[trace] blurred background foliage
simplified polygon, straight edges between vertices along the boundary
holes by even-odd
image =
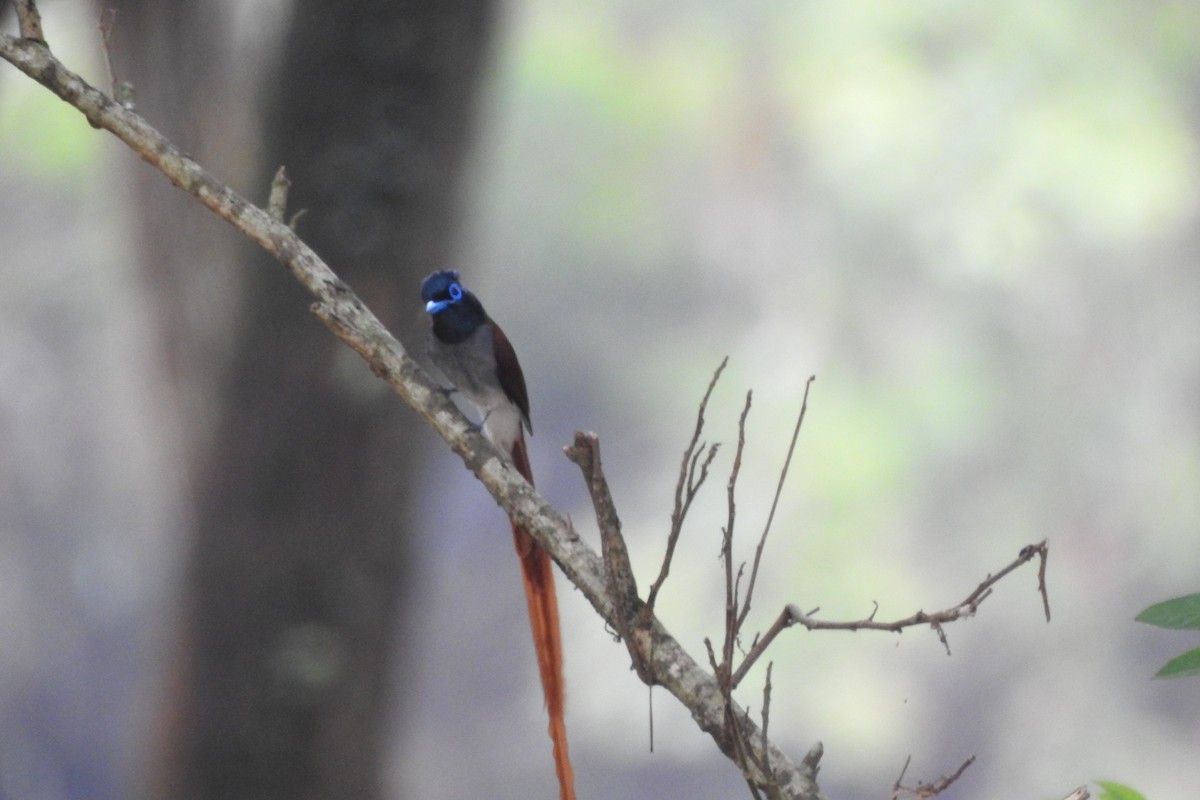
[[[1198,233],[1200,6],[1192,2],[760,2],[519,2],[505,4],[480,111],[457,264],[520,351],[534,407],[534,470],[546,494],[594,536],[579,479],[559,452],[576,427],[597,430],[642,584],[658,570],[678,462],[706,381],[724,354],[732,359],[708,413],[708,437],[725,443],[709,490],[696,505],[661,606],[663,619],[697,657],[720,629],[719,529],[725,518],[723,488],[745,390],[755,390],[738,504],[738,552],[751,558],[808,375],[818,376],[771,542],[750,625],[763,630],[787,601],[832,617],[896,616],[953,605],[1027,543],[1049,537],[1052,625],[1043,623],[1032,570],[1005,580],[975,620],[948,629],[952,658],[929,632],[884,636],[788,633],[776,644],[771,731],[795,757],[824,740],[823,784],[830,797],[883,796],[910,753],[915,776],[930,778],[977,754],[955,797],[1060,796],[1089,778],[1115,778],[1154,798],[1188,797],[1200,780],[1194,749],[1199,703],[1192,683],[1148,680],[1183,643],[1131,620],[1151,602],[1194,591],[1200,574],[1200,239]],[[170,398],[159,389],[145,308],[131,307],[124,202],[128,156],[11,69],[0,70],[0,247],[8,290],[0,301],[0,425],[9,432],[0,551],[0,707],[4,710],[0,797],[116,797],[137,780],[163,659],[144,634],[174,601],[187,528]],[[498,512],[446,453],[431,446],[417,547],[416,637],[396,646],[420,654],[413,674],[399,676],[388,784],[396,797],[513,796],[548,792],[551,771],[513,559]],[[569,721],[581,797],[737,797],[738,776],[668,697],[655,693],[655,753],[647,753],[646,700],[623,651],[564,583]],[[48,35],[66,62],[99,76],[90,6],[46,3]],[[97,776],[88,795],[63,790],[73,769]],[[761,667],[744,684],[740,700],[757,710]],[[65,418],[89,436],[50,447]],[[62,483],[84,451],[96,474]],[[419,315],[415,286],[394,289],[413,306],[389,314]],[[247,51],[272,44],[269,30],[238,42]],[[243,74],[242,99],[253,105],[257,86]],[[108,524],[104,512],[135,502]]]

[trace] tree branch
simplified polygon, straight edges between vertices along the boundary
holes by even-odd
[[[932,782],[924,782],[912,787],[908,787],[901,785],[911,761],[911,755],[906,761],[899,776],[894,784],[890,800],[900,800],[903,794],[922,800],[929,800],[941,794],[959,779],[968,767],[974,763],[976,757],[972,755],[965,760],[954,773]]]
[[[0,56],[81,112],[93,126],[111,132],[176,185],[271,254],[317,299],[310,310],[339,338],[361,355],[378,375],[442,437],[508,513],[542,545],[603,618],[613,625],[616,619],[600,558],[579,540],[570,525],[461,414],[443,391],[414,361],[343,281],[283,222],[280,208],[269,212],[252,204],[208,172],[139,116],[64,67],[40,41],[40,30],[32,27],[37,14],[32,0],[18,2],[23,38],[0,35]],[[815,779],[822,748],[816,744],[798,766],[765,738],[740,707],[727,702],[715,678],[703,670],[652,615],[647,621],[643,655],[657,681],[689,709],[694,719],[741,768],[751,786],[768,786],[781,797],[824,800]],[[737,759],[725,726],[727,719],[733,719],[742,742],[763,741],[765,750],[754,759]]]
[[[750,611],[753,592],[755,587],[765,545],[777,508],[782,491],[793,456],[798,437],[806,415],[809,392],[815,376],[810,376],[806,382],[801,406],[775,492],[767,519],[756,549],[743,605],[737,619],[736,628],[739,633]]]
[[[576,432],[574,444],[563,449],[567,458],[580,467],[593,503],[601,538],[601,549],[608,595],[613,607],[612,625],[618,636],[625,644],[631,657],[632,667],[645,684],[652,686],[657,682],[643,651],[648,645],[645,638],[648,613],[643,613],[647,606],[639,598],[636,581],[628,551],[621,529],[621,525],[601,463],[599,438],[596,434]]]
[[[1048,554],[1048,542],[1044,541],[1023,547],[1015,560],[993,575],[989,575],[963,600],[956,605],[944,610],[930,613],[919,611],[906,618],[890,621],[875,621],[878,605],[867,618],[853,621],[828,621],[814,618],[819,608],[805,614],[795,603],[787,605],[768,631],[756,642],[732,677],[735,687],[781,631],[797,623],[809,630],[875,630],[899,632],[908,627],[929,625],[937,634],[949,654],[949,648],[942,625],[974,615],[981,604],[991,595],[994,585],[1014,570],[1039,555],[1041,564],[1038,575],[1038,590],[1043,600],[1047,621],[1050,619],[1048,597],[1045,585],[1045,565]]]
[[[42,28],[40,14],[33,0],[15,0],[15,5],[21,38],[45,44],[44,36]]]
[[[665,552],[659,574],[650,588],[646,603],[648,610],[653,612],[659,591],[669,574],[672,559],[687,513],[696,495],[708,476],[708,470],[718,451],[720,444],[709,445],[703,463],[699,461],[705,450],[705,445],[699,441],[704,425],[704,413],[712,393],[728,361],[727,355],[715,371],[698,409],[696,425],[691,439],[682,457],[674,499],[674,508],[671,519],[671,527]]]

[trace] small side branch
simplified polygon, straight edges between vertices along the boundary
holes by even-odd
[[[601,537],[601,552],[608,595],[613,607],[612,624],[618,636],[625,644],[632,660],[632,666],[642,681],[652,686],[655,682],[649,655],[641,649],[647,645],[647,637],[639,635],[638,627],[645,634],[645,622],[639,626],[640,612],[643,604],[638,595],[637,587],[627,547],[622,534],[620,520],[602,467],[598,435],[592,433],[576,432],[573,445],[563,448],[567,458],[580,467],[592,501]]]
[[[1047,623],[1051,622],[1051,613],[1046,585],[1046,573],[1048,554],[1048,550],[1045,539],[1038,545],[1030,545],[1029,548],[1035,548],[1039,556],[1038,585],[1038,590],[1042,598],[1045,616]]]
[[[768,732],[770,717],[770,711],[772,687],[772,663],[768,663],[763,691],[763,704],[761,716],[762,722],[762,739],[760,747],[760,751],[762,762],[762,770],[769,780],[773,779],[773,772],[769,760],[769,746]]]
[[[765,545],[777,508],[807,409],[809,391],[816,376],[810,376],[806,382],[801,406],[775,492],[766,523],[757,546],[743,605],[737,620],[737,628],[739,633],[750,611],[752,598]]]
[[[976,756],[972,755],[962,763],[954,773],[932,782],[923,782],[912,787],[907,787],[902,785],[903,780],[911,761],[911,755],[906,761],[899,776],[894,784],[890,800],[898,800],[902,797],[913,797],[925,800],[938,796],[955,783],[975,760]]]
[[[960,603],[945,610],[931,613],[919,611],[906,618],[890,621],[875,620],[878,605],[867,618],[853,621],[831,621],[816,619],[819,608],[806,613],[793,603],[787,606],[764,635],[755,643],[733,676],[734,687],[738,684],[781,631],[798,623],[809,630],[875,630],[899,632],[909,627],[929,625],[937,634],[949,653],[949,649],[942,626],[947,623],[975,615],[980,605],[991,595],[994,585],[1022,565],[1032,560],[1035,555],[1040,557],[1039,589],[1049,622],[1049,605],[1045,582],[1045,563],[1048,552],[1047,540],[1023,547],[1017,558],[994,575],[989,575]]]
[[[711,643],[706,637],[705,644],[725,705],[724,735],[733,758],[747,776],[753,773],[762,776],[758,781],[747,781],[751,794],[756,800],[762,796],[758,790],[764,790],[769,798],[777,796],[778,789],[771,775],[769,754],[764,745],[757,753],[751,739],[746,736],[748,712],[741,718],[736,714],[732,694],[734,686],[731,675],[734,651],[740,628],[738,611],[740,587],[744,564],[734,572],[732,546],[736,516],[735,495],[746,442],[746,423],[752,404],[752,392],[747,392],[743,409],[738,421],[738,441],[727,485],[727,519],[723,530],[721,554],[725,578],[725,626],[721,660],[718,664]],[[765,685],[763,719],[765,728],[769,720],[770,679],[769,674]]]
[[[647,613],[653,613],[658,594],[669,573],[673,556],[687,513],[696,495],[708,476],[708,470],[719,448],[717,443],[706,446],[700,440],[704,425],[704,414],[711,395],[728,361],[727,355],[715,371],[699,406],[694,432],[682,458],[674,499],[674,506],[667,546],[658,576],[651,586],[646,602]]]
[[[15,7],[18,19],[19,29],[21,38],[34,41],[46,46],[46,43],[42,27],[40,13],[33,0],[15,0]]]
[[[748,391],[738,425],[738,438],[736,450],[727,485],[727,519],[723,532],[721,558],[724,566],[726,599],[725,618],[725,632],[719,678],[727,680],[732,669],[733,654],[738,632],[737,612],[739,587],[742,569],[738,569],[736,583],[734,576],[732,545],[736,515],[735,490],[740,471],[745,445],[745,425],[752,403],[752,392]]]

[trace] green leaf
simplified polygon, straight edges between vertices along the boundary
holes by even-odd
[[[1176,598],[1153,605],[1144,610],[1135,618],[1138,621],[1168,629],[1177,629],[1200,630],[1200,594],[1193,594]]]
[[[1145,796],[1133,789],[1119,783],[1104,781],[1096,781],[1096,783],[1102,787],[1104,791],[1099,795],[1098,800],[1146,800]]]
[[[1167,678],[1188,677],[1200,675],[1200,648],[1182,654],[1170,661],[1154,676],[1158,678]]]

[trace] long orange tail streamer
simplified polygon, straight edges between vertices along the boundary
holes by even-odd
[[[521,561],[523,580],[532,632],[549,720],[549,733],[552,740],[556,771],[560,787],[560,800],[575,800],[573,769],[569,757],[564,715],[563,651],[555,585],[551,560],[548,553],[537,544],[526,530],[513,521],[512,527],[516,550]],[[513,464],[532,485],[533,480],[523,435],[512,446]]]

